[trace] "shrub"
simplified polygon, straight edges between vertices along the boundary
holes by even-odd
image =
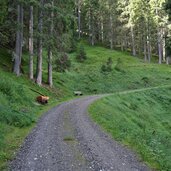
[[[61,72],[65,72],[65,70],[69,69],[71,65],[71,61],[69,59],[67,54],[65,53],[61,53],[59,57],[56,61],[56,71]]]
[[[115,71],[116,69],[117,71],[125,73],[125,68],[122,60],[120,59],[122,58],[118,58],[117,61],[117,63],[115,67]]]
[[[112,70],[112,66],[113,62],[111,57],[109,57],[105,65],[104,63],[101,68],[101,71],[104,72],[111,72]]]
[[[83,46],[81,45],[79,49],[78,53],[76,57],[76,60],[79,62],[84,62],[87,58],[87,56]]]
[[[150,83],[150,79],[147,77],[143,77],[142,80],[143,81],[145,86],[149,84]]]

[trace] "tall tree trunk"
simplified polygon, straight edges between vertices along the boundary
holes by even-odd
[[[158,35],[157,33],[158,37],[158,50],[159,60],[159,64],[163,63],[162,62],[162,50],[161,37],[161,32],[159,28],[158,29]]]
[[[95,32],[94,28],[95,30],[94,25],[94,17],[92,15],[92,27],[91,25],[92,29],[91,36],[92,34],[91,41],[91,45],[94,46],[95,42]]]
[[[169,65],[170,63],[170,57],[168,55],[166,59],[166,64]]]
[[[162,45],[161,40],[162,40],[161,36],[162,32],[161,34],[161,29],[159,27],[159,22],[158,24],[157,33],[157,37],[158,51],[159,60],[158,63],[161,64],[162,62],[162,47],[161,49]],[[156,16],[159,17],[158,10],[156,7]]]
[[[14,62],[13,72],[18,76],[20,75],[21,63],[22,51],[23,35],[23,6],[22,4],[18,4],[17,7],[17,22],[18,26],[16,36],[16,45],[15,49]]]
[[[148,36],[147,38],[147,51],[148,57],[148,61],[151,62],[151,44]]]
[[[134,33],[133,26],[131,26],[131,32],[132,46],[132,55],[135,56],[136,56],[136,51],[135,44],[135,40]]]
[[[123,46],[124,50],[128,51],[127,50],[127,36],[128,35],[124,34]]]
[[[37,72],[36,83],[39,85],[43,84],[42,83],[42,53],[43,49],[42,51],[43,45],[42,37],[43,31],[43,9],[42,9],[44,4],[44,0],[41,0],[40,3],[42,5],[40,5],[38,17],[39,17],[38,22],[38,30],[39,34],[37,44],[38,42],[38,49],[37,64]]]
[[[123,53],[124,49],[124,39],[121,35],[120,46],[121,46],[121,50]]]
[[[88,20],[89,30],[89,42],[93,47],[94,45],[94,20],[92,12],[92,8],[90,6],[89,9],[89,17],[88,15],[89,21]]]
[[[20,41],[20,70],[21,68],[21,62],[22,54],[23,40],[23,28],[24,22],[23,21],[24,17],[23,14],[24,16],[23,6],[21,3],[21,17],[20,15],[21,19],[20,17],[21,23],[20,21],[21,25],[21,27],[20,38],[21,36]]]
[[[113,49],[113,18],[111,13],[110,16],[110,48]]]
[[[92,31],[90,30],[92,30],[91,25],[92,20],[91,22],[92,18],[91,20],[91,10],[89,6],[88,20],[89,34],[89,43],[91,43],[91,41]]]
[[[48,49],[48,83],[50,86],[51,88],[53,86],[53,82],[52,69],[52,45],[50,45]],[[50,17],[51,23],[49,34],[51,39],[53,38],[54,22],[53,24],[54,14],[53,8],[54,6],[54,0],[52,0],[52,9]]]
[[[144,39],[144,61],[147,62],[147,43],[145,42],[147,42],[145,37]]]
[[[32,79],[34,78],[33,73],[33,52],[34,54],[33,49],[33,6],[30,6],[30,13],[29,28],[29,58],[30,56],[29,61],[29,78]]]
[[[162,43],[163,41],[162,47],[163,51],[162,49],[163,55],[162,53],[163,59],[163,61],[166,62],[166,48],[165,50],[166,42],[166,38],[165,40],[166,34],[165,29],[163,29],[163,37],[162,35],[163,38]]]
[[[101,41],[103,44],[104,40],[104,27],[103,20],[103,16],[101,16]]]
[[[81,7],[80,0],[78,0],[78,30],[79,40],[81,37]]]

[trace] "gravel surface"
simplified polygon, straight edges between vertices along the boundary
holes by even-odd
[[[149,171],[150,169],[145,165],[138,160],[134,153],[125,147],[121,145],[117,142],[113,140],[105,133],[94,123],[90,120],[87,114],[87,107],[94,101],[102,97],[103,96],[89,96],[67,102],[64,103],[55,107],[43,115],[39,121],[37,125],[26,139],[24,143],[15,158],[10,164],[9,169],[13,171]]]

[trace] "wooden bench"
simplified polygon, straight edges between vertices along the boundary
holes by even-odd
[[[83,95],[81,91],[74,91],[74,95],[77,96],[82,96]]]

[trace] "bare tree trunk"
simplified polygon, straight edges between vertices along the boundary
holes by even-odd
[[[159,64],[163,63],[162,62],[162,50],[161,37],[161,32],[159,28],[158,30],[158,50],[159,60]]]
[[[170,59],[169,55],[166,59],[166,64],[169,65],[170,63]]]
[[[162,43],[163,41],[162,47],[163,51],[162,49],[163,55],[162,54],[163,57],[163,61],[166,62],[166,48],[165,50],[166,43],[166,38],[165,40],[166,34],[165,29],[163,29],[163,39]]]
[[[33,6],[30,6],[30,13],[29,28],[29,58],[30,56],[29,61],[29,78],[32,79],[33,79]]]
[[[17,9],[17,19],[18,27],[20,28],[17,28],[16,41],[15,53],[14,58],[14,63],[13,72],[18,76],[20,75],[21,65],[22,50],[23,36],[23,6],[22,4],[18,4]]]
[[[148,61],[151,62],[151,46],[150,39],[149,41],[147,37],[147,47],[148,57]]]
[[[91,35],[92,37],[91,28],[91,10],[89,6],[89,12],[88,16],[89,14],[88,19],[90,20],[88,20],[89,34],[89,43],[91,43]]]
[[[21,17],[20,15],[21,19],[20,17],[21,23],[20,21],[21,25],[21,30],[20,35],[21,33],[20,38],[21,36],[20,41],[20,70],[21,68],[21,62],[22,54],[23,40],[23,24],[24,26],[23,18],[24,18],[23,14],[24,16],[23,11],[24,13],[23,9],[23,5],[21,3]]]
[[[103,16],[101,16],[101,41],[103,44],[104,40],[104,27],[103,20]]]
[[[124,50],[124,41],[122,36],[120,41],[121,49],[122,53]]]
[[[39,85],[43,84],[42,83],[42,53],[43,49],[42,51],[43,45],[42,37],[43,29],[43,9],[42,9],[44,4],[44,0],[42,0],[40,1],[41,5],[39,11],[38,27],[38,31],[40,35],[38,37],[38,42],[37,40],[38,45],[38,49],[37,64],[37,72],[36,83]]]
[[[91,28],[92,26],[92,31],[91,36],[92,34],[91,41],[91,45],[94,46],[95,42],[95,36],[94,23],[94,17],[92,15],[92,24]]]
[[[123,45],[123,51],[125,51],[126,50],[127,52],[127,36],[128,35],[124,34]]]
[[[151,61],[151,45],[150,34],[149,21],[148,19],[146,30],[147,35],[146,36],[147,44],[147,48],[148,60],[150,64]]]
[[[20,30],[21,29],[17,28],[16,39],[15,53],[14,58],[14,64],[13,71],[18,77],[20,74],[20,55],[19,57],[20,53],[19,50],[20,52]],[[18,5],[17,8],[17,23],[19,26],[20,22],[20,5]]]
[[[161,35],[161,30],[158,25],[157,32],[157,37],[158,49],[158,53],[159,59],[158,63],[161,64],[162,62],[162,47],[161,49],[162,45],[161,40],[162,40]],[[159,16],[157,7],[156,10],[156,16]]]
[[[78,0],[78,28],[79,40],[81,37],[81,7],[80,0]]]
[[[110,48],[113,49],[113,18],[111,13],[110,16]]]
[[[91,7],[89,7],[89,14],[88,19],[89,17],[89,24],[88,22],[89,26],[89,42],[93,47],[94,45],[94,20]]]
[[[135,56],[136,56],[135,42],[134,33],[133,26],[131,26],[131,31],[132,45],[132,55]]]
[[[144,39],[144,61],[147,62],[147,46],[146,42],[147,42],[145,38]]]
[[[51,88],[53,86],[53,82],[52,69],[52,45],[50,45],[48,49],[48,83],[50,86]],[[51,17],[50,21],[51,19],[51,24],[49,33],[51,40],[53,37],[54,24],[53,21],[54,17],[54,13],[53,9],[52,9],[50,19]],[[54,0],[52,0],[52,8],[54,7]]]

